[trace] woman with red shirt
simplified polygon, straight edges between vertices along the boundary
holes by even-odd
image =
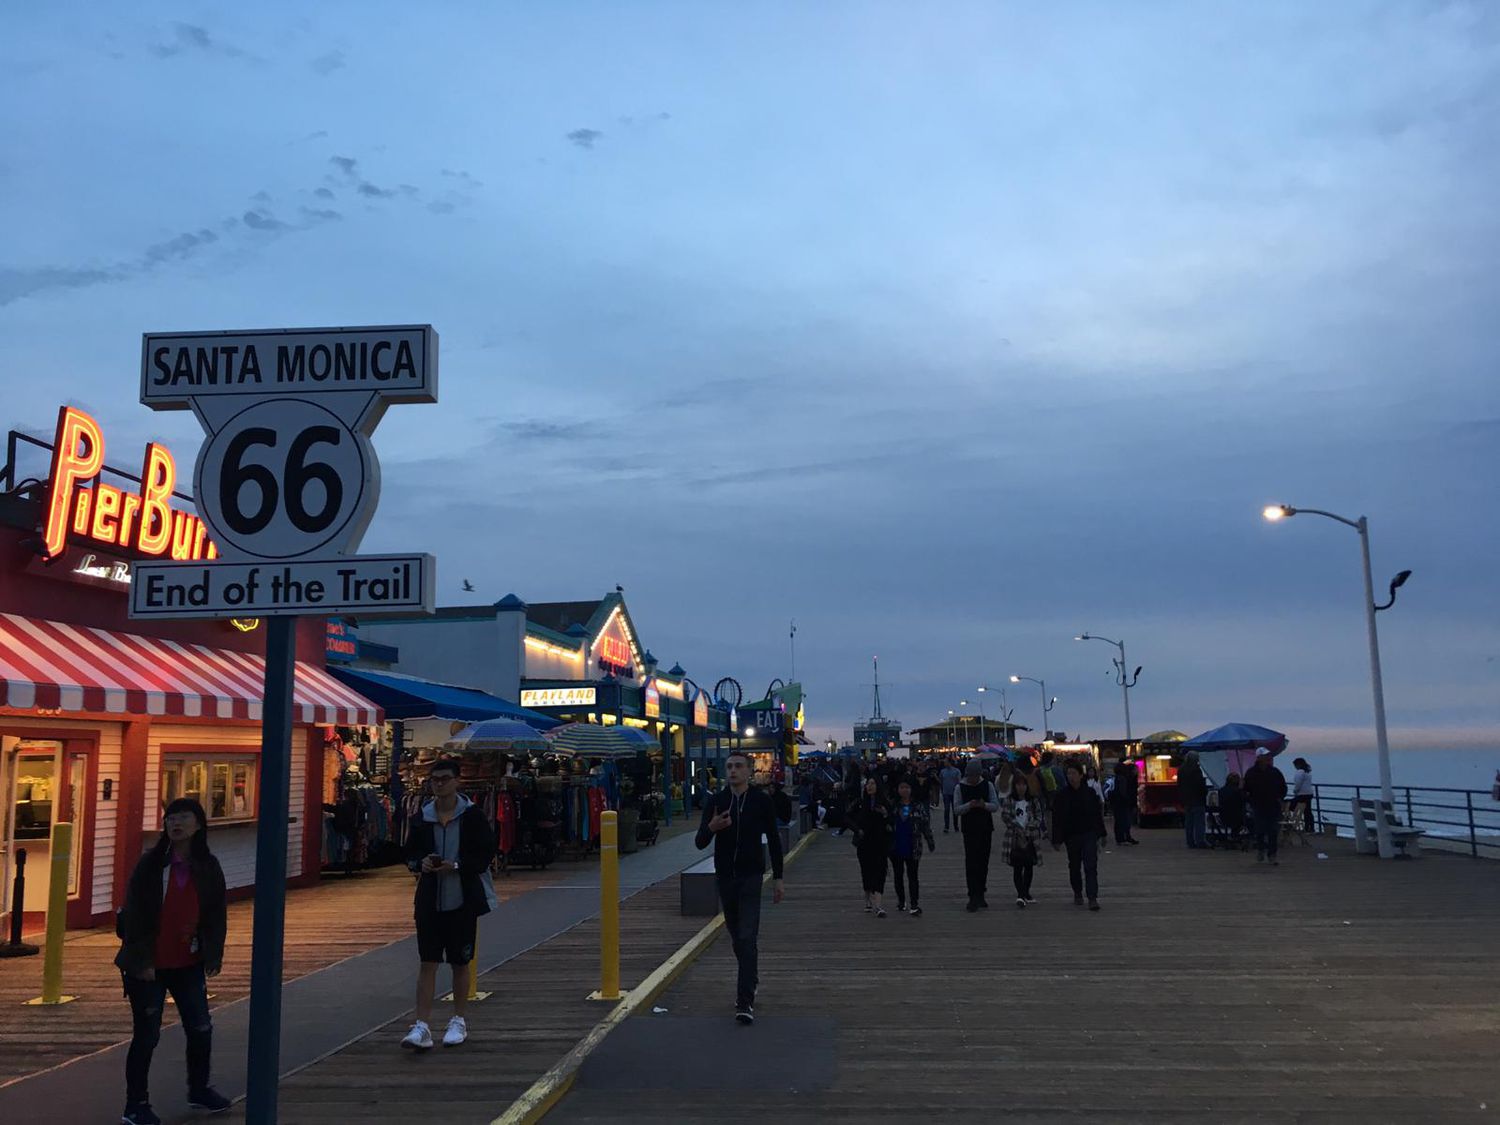
[[[123,942],[115,961],[122,973],[124,993],[132,1008],[133,1035],[126,1061],[127,1097],[123,1125],[161,1125],[150,1105],[148,1087],[150,1064],[159,1036],[165,997],[170,992],[177,1006],[186,1039],[188,1102],[194,1108],[222,1114],[232,1105],[210,1085],[212,1025],[207,1002],[206,979],[220,973],[227,926],[224,874],[207,843],[207,817],[200,803],[187,797],[172,801],[165,810],[163,835],[138,863],[128,885],[125,904],[117,916],[117,933]]]

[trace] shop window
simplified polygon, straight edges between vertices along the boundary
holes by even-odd
[[[165,754],[162,760],[161,798],[163,809],[171,800],[188,796],[202,804],[211,822],[254,819],[257,814],[256,795],[257,758],[215,754]]]

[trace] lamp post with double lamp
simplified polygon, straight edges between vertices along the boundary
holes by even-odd
[[[1391,601],[1384,606],[1377,606],[1374,601],[1367,517],[1362,515],[1355,521],[1327,511],[1293,507],[1286,505],[1270,505],[1263,510],[1263,517],[1272,523],[1299,514],[1319,515],[1336,521],[1356,530],[1360,538],[1365,611],[1371,673],[1379,774],[1383,802],[1394,808],[1382,675],[1375,613],[1394,603],[1396,589],[1410,576],[1410,571],[1402,571],[1390,585]]]
[[[1134,687],[1142,669],[1138,665],[1132,677],[1129,673],[1125,655],[1125,646],[1123,640],[1118,641],[1085,632],[1075,637],[1076,641],[1099,640],[1119,648],[1119,658],[1114,662],[1117,672],[1117,681],[1121,687],[1124,699],[1125,735],[1127,746],[1132,740],[1129,694],[1130,689]]]
[[[1041,696],[1043,718],[1040,732],[1042,741],[1046,741],[1048,737],[1048,716],[1057,701],[1057,697],[1048,698],[1044,680],[1028,676],[1010,675],[1010,682],[1017,683],[1024,681],[1035,683],[1039,685]]]
[[[950,750],[957,750],[956,744],[955,711],[952,709],[948,709],[949,722]]]

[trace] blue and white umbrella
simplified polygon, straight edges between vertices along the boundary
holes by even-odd
[[[549,744],[540,732],[526,724],[515,720],[497,718],[479,721],[464,728],[444,742],[443,749],[449,752],[543,753],[549,749]]]

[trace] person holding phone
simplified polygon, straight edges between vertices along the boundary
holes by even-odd
[[[409,829],[405,850],[408,869],[419,876],[413,901],[420,963],[414,1024],[400,1045],[419,1052],[433,1048],[430,1020],[439,965],[446,961],[451,969],[454,1012],[443,1035],[443,1046],[459,1046],[467,1040],[467,970],[476,950],[477,918],[495,908],[496,900],[488,869],[496,852],[495,836],[482,810],[459,792],[459,762],[440,759],[429,768],[429,784],[433,795]]]
[[[116,918],[116,931],[122,945],[115,959],[132,1012],[133,1033],[126,1059],[126,1106],[120,1120],[127,1125],[160,1125],[161,1119],[150,1106],[148,1079],[168,992],[174,999],[185,1036],[189,1106],[215,1114],[228,1111],[232,1103],[210,1085],[212,1025],[208,1004],[206,979],[220,974],[227,931],[225,879],[220,864],[208,848],[206,812],[198,801],[181,797],[166,804],[162,836],[136,865],[128,884],[125,901]]]
[[[781,903],[784,893],[783,857],[779,829],[770,797],[764,791],[750,787],[751,762],[745,753],[734,750],[725,761],[728,785],[706,803],[694,843],[701,850],[713,843],[716,884],[737,964],[735,1018],[740,1024],[753,1025],[755,996],[758,985],[758,940],[765,862],[761,842],[764,837],[770,857],[773,880],[773,903]]]

